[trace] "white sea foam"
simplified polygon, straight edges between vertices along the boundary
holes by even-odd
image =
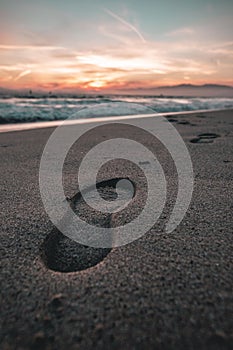
[[[110,96],[106,97],[65,98],[0,98],[0,124],[41,121],[63,120],[75,114],[77,118],[90,118],[110,116],[131,115],[150,113],[154,112],[161,113],[187,111],[218,109],[226,109],[233,108],[233,98],[171,98],[165,97],[161,98],[153,97],[140,97]],[[99,107],[101,103],[101,109]]]

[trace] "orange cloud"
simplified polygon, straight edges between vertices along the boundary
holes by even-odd
[[[90,50],[52,45],[38,45],[0,44],[1,55],[0,64],[0,86],[16,88],[37,88],[41,87],[57,89],[63,88],[94,89],[100,90],[130,88],[147,88],[165,84],[176,84],[188,81],[192,83],[219,82],[233,84],[228,72],[232,69],[233,53],[233,42],[214,42],[202,41],[197,31],[189,28],[182,28],[170,33],[172,40],[163,40],[155,42],[142,40],[142,34],[132,25],[108,10],[106,11],[127,30],[122,33],[122,28],[118,31],[112,23],[110,27],[102,26],[100,30],[101,35],[113,38],[111,45],[92,46]],[[186,40],[192,34],[192,40]]]

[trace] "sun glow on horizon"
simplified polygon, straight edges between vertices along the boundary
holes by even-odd
[[[233,85],[233,80],[229,73],[232,69],[233,55],[233,41],[226,36],[226,40],[214,38],[212,34],[208,37],[203,34],[210,29],[203,24],[201,28],[184,25],[169,31],[165,29],[154,41],[149,33],[144,33],[127,12],[116,12],[101,6],[95,22],[80,21],[80,25],[84,28],[81,32],[81,36],[77,41],[78,31],[73,30],[67,34],[63,34],[65,28],[61,26],[61,39],[51,31],[45,32],[44,37],[38,37],[33,31],[33,21],[27,33],[18,33],[11,30],[9,37],[11,41],[7,42],[7,32],[3,30],[0,39],[0,87],[12,88],[51,89],[55,90],[73,88],[88,90],[149,89],[157,86],[187,83],[193,84],[214,83]],[[93,29],[93,35],[85,42],[85,28],[89,30],[88,25]],[[71,27],[77,25],[75,20]]]
[[[90,87],[97,88],[101,88],[107,86],[106,82],[98,80],[96,80],[94,81],[89,83],[88,86]]]

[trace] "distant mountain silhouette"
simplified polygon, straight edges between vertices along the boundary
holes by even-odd
[[[124,92],[128,91],[127,92],[131,94],[146,94],[150,95],[177,96],[210,97],[233,97],[233,88],[232,86],[216,84],[205,84],[201,85],[185,84],[178,84],[180,85],[158,86],[160,87],[146,88],[137,89],[131,90],[133,89],[125,89]]]
[[[179,87],[188,88],[231,88],[229,89],[233,88],[233,87],[228,85],[214,84],[205,84],[201,85],[189,84],[179,84],[177,85],[160,86],[157,88],[181,88]]]

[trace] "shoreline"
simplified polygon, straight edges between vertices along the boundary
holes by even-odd
[[[40,122],[20,123],[4,124],[0,125],[0,133],[4,133],[20,131],[32,130],[48,128],[52,128],[60,126],[64,124],[69,125],[83,124],[92,123],[115,121],[127,120],[128,119],[149,118],[159,116],[183,116],[204,113],[222,112],[227,111],[233,111],[231,107],[230,109],[214,109],[200,110],[184,111],[174,112],[160,113],[146,114],[119,116],[96,118],[81,119],[73,120],[64,120],[48,121]]]

